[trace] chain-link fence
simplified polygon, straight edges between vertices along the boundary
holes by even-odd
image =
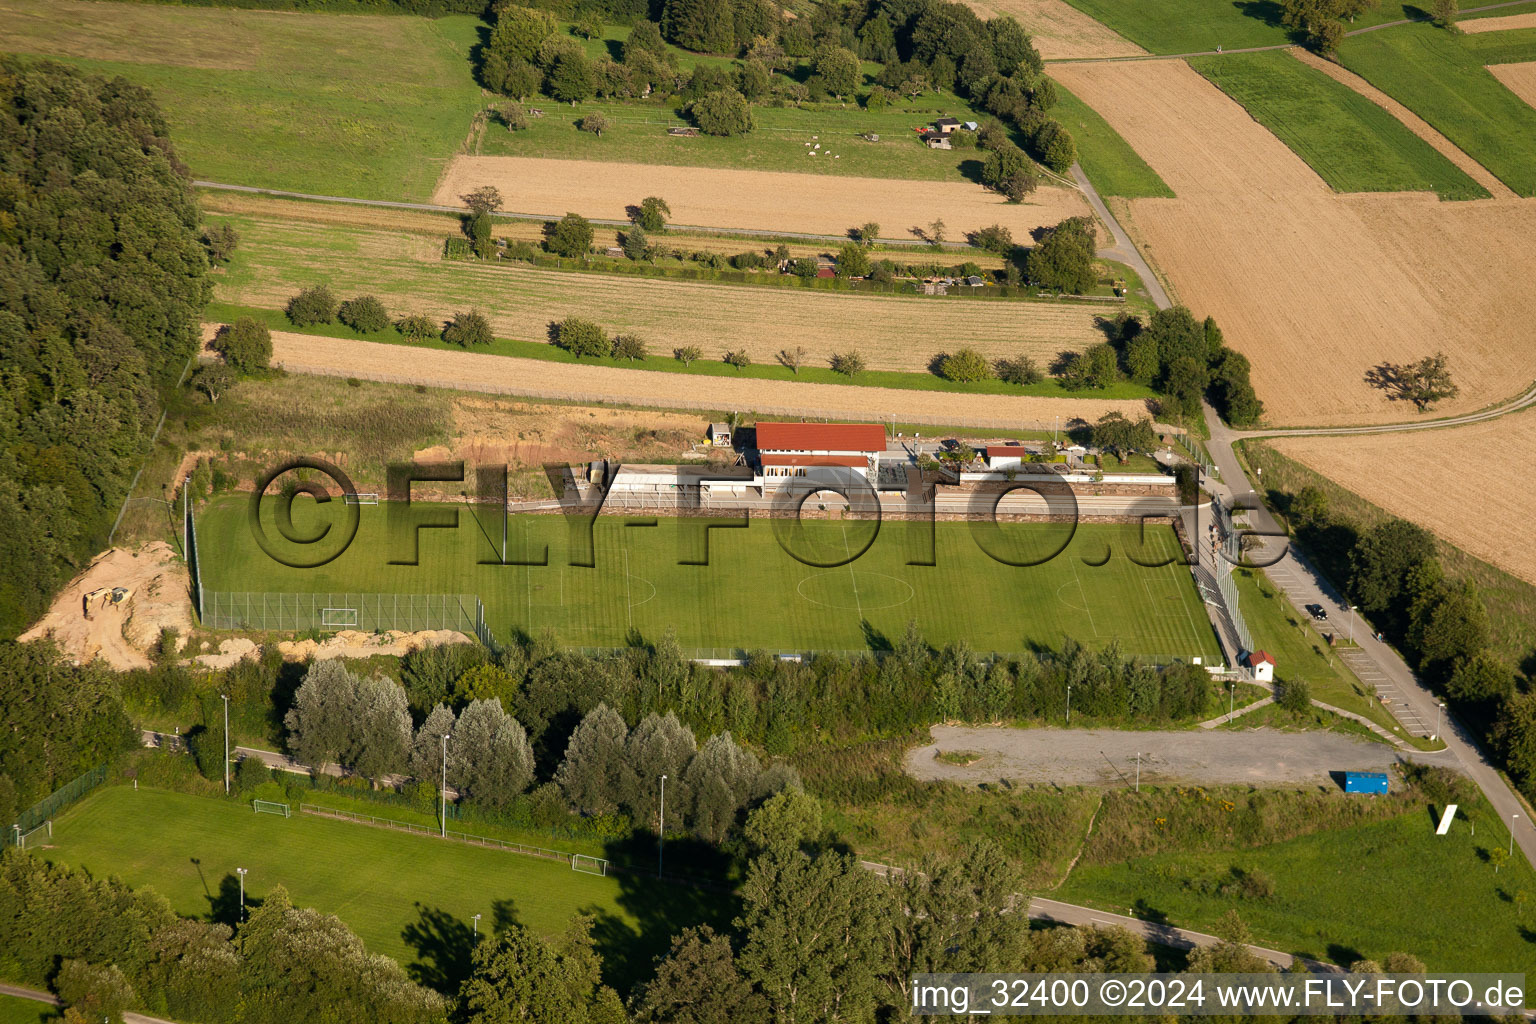
[[[202,621],[206,628],[218,630],[266,630],[290,632],[352,630],[371,632],[398,630],[410,632],[449,629],[471,634],[490,645],[481,600],[474,594],[313,593],[233,592],[209,591],[204,594]]]
[[[19,815],[13,826],[13,836],[26,833],[55,818],[58,812],[99,786],[106,780],[108,767],[103,763],[65,784]]]

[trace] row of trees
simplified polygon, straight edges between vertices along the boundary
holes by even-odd
[[[1173,409],[1187,418],[1198,418],[1201,399],[1208,396],[1225,421],[1235,426],[1249,426],[1261,417],[1264,409],[1251,384],[1249,360],[1225,344],[1222,333],[1212,317],[1199,322],[1186,307],[1178,306],[1153,312],[1144,324],[1139,317],[1122,314],[1109,327],[1117,362],[1116,369],[1135,383],[1154,387],[1174,403]]]
[[[281,886],[268,893],[235,930],[238,913],[235,877],[226,875],[214,905],[215,923],[179,917],[164,898],[150,891],[134,892],[117,879],[96,879],[82,869],[56,865],[12,848],[0,855],[0,974],[12,980],[55,989],[67,1006],[65,1021],[119,1020],[127,1008],[212,1024],[287,1024],[294,1021],[326,1020],[340,1024],[370,1024],[383,1020],[407,1024],[437,1024],[444,1021],[448,1003],[436,993],[411,982],[398,962],[368,952],[362,941],[335,917],[295,907]]]
[[[414,729],[405,687],[383,675],[356,676],[339,659],[312,663],[285,716],[288,750],[299,760],[316,768],[336,763],[377,781],[404,773],[432,787],[442,778],[477,807],[505,809],[540,778],[528,732],[506,709],[518,706],[516,681],[503,667],[489,663],[473,664],[453,678],[450,700],[435,704]],[[555,786],[571,810],[586,816],[613,817],[622,814],[637,826],[654,828],[658,820],[658,779],[667,774],[669,822],[713,843],[722,842],[742,811],[787,786],[799,784],[792,770],[781,764],[764,765],[726,733],[713,734],[700,749],[693,732],[672,713],[649,713],[631,730],[620,713],[600,702],[574,725],[560,759],[543,772],[544,783]]]
[[[89,76],[60,64],[6,56],[0,62],[0,213],[0,360],[6,383],[0,395],[0,637],[13,636],[41,614],[56,587],[102,547],[160,414],[160,390],[175,384],[198,347],[198,321],[209,297],[208,264],[187,172],[169,140],[167,125],[147,90],[122,80]]]
[[[288,319],[297,326],[313,326],[339,322],[362,334],[380,333],[392,327],[404,338],[418,343],[434,337],[464,348],[490,345],[495,339],[492,327],[487,317],[477,309],[460,310],[443,322],[420,314],[404,314],[392,319],[381,300],[369,294],[342,301],[338,300],[327,285],[321,284],[306,289],[289,299],[285,309]],[[243,323],[264,337],[266,358],[270,360],[271,348],[270,336],[265,326],[253,321],[236,322],[234,330],[239,331]]]

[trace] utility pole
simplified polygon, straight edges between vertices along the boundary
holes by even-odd
[[[1066,690],[1066,709],[1065,724],[1070,727],[1070,706],[1071,684],[1068,682]]]
[[[665,784],[667,777],[664,773],[660,778],[660,795],[658,841],[658,878],[662,877],[664,864],[664,827],[665,805]]]
[[[1435,735],[1430,738],[1434,739],[1438,739],[1442,724],[1443,714],[1446,704],[1443,702],[1437,702],[1437,725]]]
[[[1354,645],[1353,635],[1356,607],[1358,606],[1350,605],[1350,633],[1349,637],[1351,645]]]
[[[447,744],[450,738],[450,734],[442,734],[442,772],[440,793],[441,797],[441,837],[446,839],[446,758]]]
[[[1139,795],[1139,775],[1141,755],[1138,749],[1136,756],[1136,765],[1135,786],[1135,790]]]
[[[227,796],[230,791],[229,752],[229,738],[228,715],[229,699],[227,695],[221,694],[224,710],[224,787]]]
[[[475,913],[472,918],[473,922],[473,934],[476,939],[478,936],[478,922],[482,915],[479,913]]]
[[[1509,850],[1508,851],[1509,856],[1512,857],[1513,853],[1514,833],[1514,822],[1519,819],[1520,815],[1517,813],[1512,815],[1510,830]]]
[[[240,920],[242,923],[246,919],[244,899],[244,881],[248,869],[241,867],[236,869],[239,877],[240,893]]]

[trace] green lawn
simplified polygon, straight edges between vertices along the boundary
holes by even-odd
[[[1242,613],[1257,647],[1274,655],[1278,663],[1277,675],[1281,680],[1298,678],[1306,681],[1312,697],[1339,708],[1365,716],[1405,740],[1414,740],[1373,697],[1371,689],[1357,679],[1335,652],[1331,653],[1324,640],[1279,591],[1275,585],[1254,571],[1238,569],[1234,573]],[[1339,648],[1345,647],[1348,622],[1332,622],[1322,625],[1337,635]],[[1247,718],[1238,721],[1240,725],[1252,725]],[[1364,622],[1356,624],[1364,631]]]
[[[0,995],[0,1024],[50,1024],[61,1019],[54,1008],[43,1003],[7,996]]]
[[[1174,193],[1155,172],[1105,120],[1102,116],[1058,83],[1058,103],[1052,112],[1071,133],[1077,145],[1079,161],[1086,175],[1101,194],[1128,198],[1173,197]]]
[[[1495,79],[1484,64],[1536,60],[1536,29],[1475,35],[1454,35],[1427,25],[1412,25],[1346,39],[1339,52],[1340,61],[1422,117],[1522,197],[1536,196],[1536,111]]]
[[[592,525],[593,569],[568,564],[586,546],[585,530],[553,515],[513,517],[508,526],[508,559],[537,559],[548,546],[548,566],[478,565],[500,546],[501,522],[461,512],[459,529],[421,531],[419,565],[389,565],[386,559],[408,557],[409,539],[390,536],[387,505],[363,507],[357,537],[344,554],[318,569],[291,569],[272,560],[251,539],[244,500],[224,499],[208,507],[197,522],[204,586],[211,591],[479,594],[492,630],[552,628],[563,643],[580,646],[620,646],[632,628],[651,638],[673,628],[684,647],[857,650],[897,637],[915,619],[931,643],[966,641],[977,650],[1020,651],[1031,645],[1058,646],[1065,635],[1096,646],[1118,639],[1124,651],[1161,659],[1216,655],[1215,639],[1186,567],[1176,562],[1155,569],[1136,564],[1127,555],[1151,562],[1178,555],[1178,543],[1169,527],[1148,527],[1145,547],[1136,543],[1136,526],[1080,525],[1063,553],[1070,527],[1064,524],[1009,524],[988,535],[966,523],[935,524],[935,566],[910,565],[927,543],[921,525],[811,520],[792,533],[790,520],[749,519],[747,527],[705,529],[706,520],[661,517],[650,527],[611,513]],[[306,499],[295,504],[295,528],[306,533],[340,511],[339,503],[319,507]],[[1037,566],[1017,567],[993,560],[979,545],[977,535],[993,551],[1014,561],[1049,559]],[[869,547],[849,565],[824,568],[797,560],[781,544],[812,562],[825,564]],[[266,527],[280,553],[299,554],[272,526]],[[679,564],[703,559],[706,532],[708,565]]]
[[[297,813],[291,818],[254,814],[245,803],[116,785],[86,797],[55,822],[51,859],[121,878],[133,887],[151,886],[167,898],[179,914],[200,919],[230,914],[238,901],[237,867],[247,867],[246,896],[256,900],[281,883],[296,903],[337,915],[375,951],[412,964],[431,965],[432,942],[418,935],[428,922],[451,935],[470,926],[472,914],[482,914],[481,929],[509,917],[543,934],[559,934],[576,912],[598,917],[594,932],[616,981],[623,985],[683,927],[703,919],[705,905],[728,910],[729,898],[678,886],[656,889],[649,880],[630,875],[602,877],[573,871],[568,864]]]
[[[1282,51],[1192,58],[1188,63],[1239,104],[1301,157],[1337,192],[1433,191],[1445,199],[1487,198],[1489,193],[1385,110],[1353,90]]]
[[[1107,866],[1079,866],[1054,897],[1210,932],[1228,909],[1235,909],[1253,932],[1255,943],[1342,964],[1404,950],[1420,957],[1431,971],[1536,971],[1536,950],[1531,943],[1536,907],[1536,875],[1519,852],[1497,873],[1488,860],[1488,848],[1507,845],[1509,831],[1478,799],[1470,823],[1459,819],[1446,837],[1433,834],[1439,808],[1422,807],[1386,821],[1323,832],[1254,849],[1178,851]],[[1274,881],[1274,893],[1268,898],[1221,896],[1213,890],[1232,879],[1234,870],[1261,872]]]
[[[6,49],[58,57],[105,76],[121,75],[152,90],[169,123],[178,152],[198,178],[292,190],[395,200],[427,200],[444,165],[465,137],[481,100],[467,58],[477,38],[478,19],[459,15],[435,20],[393,15],[296,14],[70,0],[9,0]]]

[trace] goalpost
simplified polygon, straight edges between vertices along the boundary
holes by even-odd
[[[33,848],[52,838],[52,821],[48,820],[43,823],[24,833],[17,830],[16,835],[16,845],[23,849]],[[39,833],[46,833],[40,837]]]
[[[358,492],[356,493],[348,492],[343,495],[345,504],[364,505],[379,505],[379,494],[376,492]]]
[[[286,803],[254,799],[253,804],[253,813],[268,813],[282,816],[286,818],[291,816],[291,807]]]
[[[605,876],[609,862],[604,859],[587,855],[571,854],[571,866],[574,871]]]

